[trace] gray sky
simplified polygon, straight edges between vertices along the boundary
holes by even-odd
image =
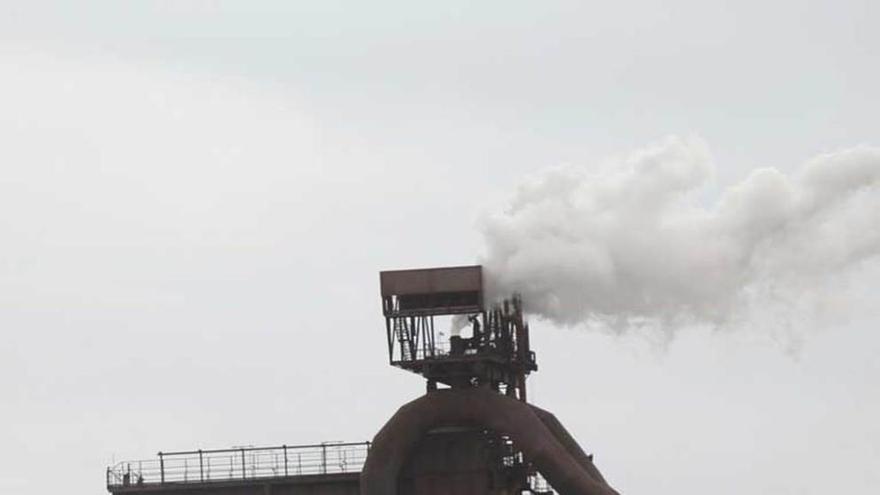
[[[699,135],[710,147],[719,171],[710,196],[762,165],[790,171],[815,154],[877,141],[880,9],[875,1],[787,1],[575,2],[447,2],[432,6],[393,2],[4,2],[0,6],[0,440],[0,493],[38,494],[53,490],[102,493],[104,466],[113,460],[150,457],[160,450],[369,439],[401,403],[423,393],[422,380],[387,366],[378,294],[379,269],[469,263],[485,249],[475,221],[512,193],[525,176],[562,163],[587,163],[649,144],[669,134]],[[672,342],[634,331],[624,336],[532,324],[541,371],[531,379],[533,401],[556,413],[595,458],[609,481],[623,493],[873,493],[880,482],[880,337],[877,333],[880,266],[875,260],[837,282],[847,303],[818,315],[806,328],[787,320],[771,328],[683,329]]]

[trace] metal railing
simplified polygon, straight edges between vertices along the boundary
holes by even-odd
[[[359,472],[362,468],[370,448],[370,442],[352,443],[330,442],[314,445],[267,447],[245,447],[225,449],[175,452],[160,452],[157,459],[123,462],[107,468],[106,475],[107,487],[210,482],[311,475],[350,473]]]
[[[404,342],[402,346],[401,341],[396,342],[392,350],[392,363],[416,361],[428,359],[440,359],[452,357],[483,356],[495,356],[501,359],[512,359],[510,350],[502,350],[497,347],[495,342],[490,342],[480,349],[470,348],[463,349],[459,355],[452,355],[451,343],[447,340],[438,340],[432,344],[420,344],[414,351],[408,346],[408,342]],[[535,353],[531,350],[526,357],[530,363],[534,363],[536,359]]]
[[[450,354],[450,343],[446,340],[438,340],[431,345],[419,346],[415,349],[415,353],[408,345],[401,345],[398,343],[395,355],[398,361],[412,361],[448,357]]]

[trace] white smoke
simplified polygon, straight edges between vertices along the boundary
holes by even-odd
[[[460,336],[462,332],[469,324],[469,315],[462,314],[453,316],[450,323],[450,329],[449,331],[451,336]]]
[[[744,181],[724,191],[713,205],[700,200],[697,193],[713,179],[714,167],[708,148],[700,139],[672,137],[607,164],[603,172],[571,166],[550,169],[521,185],[503,212],[488,216],[481,222],[488,249],[483,262],[493,294],[522,293],[528,311],[563,325],[599,323],[616,327],[686,321],[715,324],[728,321],[733,314],[773,295],[788,298],[804,296],[863,261],[880,254],[880,149],[864,146],[816,157],[790,176],[774,168],[755,169]]]

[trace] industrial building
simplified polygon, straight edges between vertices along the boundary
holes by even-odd
[[[380,272],[380,290],[390,364],[425,377],[426,394],[401,407],[369,442],[162,452],[155,459],[119,463],[106,469],[106,488],[114,495],[461,495],[558,494],[565,495],[612,495],[617,493],[607,484],[591,459],[552,414],[527,402],[527,376],[538,369],[536,357],[529,344],[529,328],[523,316],[522,302],[516,294],[499,301],[487,301],[480,265]]]

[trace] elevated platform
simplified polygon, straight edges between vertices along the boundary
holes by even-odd
[[[116,495],[361,495],[361,474],[372,445],[370,441],[357,443],[328,443],[312,445],[268,447],[246,447],[226,449],[177,452],[163,452],[153,459],[117,463],[106,470],[107,490]],[[474,429],[465,429],[452,436],[438,432],[411,464],[412,469],[402,482],[411,491],[416,481],[423,483],[427,476],[440,486],[444,478],[457,479],[459,484],[479,485],[488,481],[485,459],[475,455],[480,449],[469,436],[474,433]],[[554,493],[540,476],[532,478],[532,494],[550,494]],[[411,493],[435,493],[422,487]]]
[[[277,494],[354,495],[359,493],[359,475],[371,446],[369,442],[355,443],[328,443],[312,445],[265,447],[246,447],[226,449],[173,452],[161,452],[153,459],[117,463],[106,470],[107,490],[114,494],[146,494],[159,493],[167,495],[196,493],[218,495],[260,495]]]
[[[534,354],[529,347],[529,329],[523,315],[521,298],[515,294],[506,299],[485,304],[482,266],[475,265],[387,271],[380,272],[380,290],[386,325],[386,336],[390,364],[423,376],[428,382],[428,390],[436,389],[438,383],[454,388],[477,386],[486,386],[526,402],[526,377],[538,368]]]
[[[242,480],[213,481],[209,482],[168,483],[163,485],[153,484],[138,486],[118,487],[108,490],[114,494],[196,495],[340,495],[360,495],[359,473],[346,473],[344,474],[310,475]]]

